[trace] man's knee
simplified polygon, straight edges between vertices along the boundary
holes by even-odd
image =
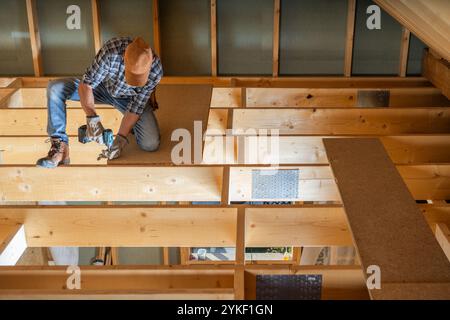
[[[159,147],[160,145],[160,141],[159,137],[156,137],[152,138],[148,138],[141,140],[143,141],[138,141],[138,144],[141,149],[145,151],[150,152],[156,151]]]
[[[57,80],[53,80],[49,81],[47,88],[47,95],[48,99],[57,98],[64,98],[66,92],[70,90],[71,91],[75,90],[76,88],[75,81],[72,79],[55,79]]]

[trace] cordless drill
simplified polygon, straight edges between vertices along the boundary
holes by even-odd
[[[110,149],[113,143],[114,139],[113,131],[110,129],[106,129],[102,132],[104,144],[108,147],[106,148]],[[78,139],[81,143],[85,144],[91,141],[86,137],[87,125],[82,125],[82,126],[78,128]]]

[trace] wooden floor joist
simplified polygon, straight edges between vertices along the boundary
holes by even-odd
[[[381,288],[369,289],[372,299],[450,299],[450,263],[440,247],[413,198],[379,140],[375,139],[325,139],[324,143],[337,183],[354,240],[356,245],[363,269],[375,266],[380,268]]]
[[[341,134],[366,135],[422,134],[441,133],[450,133],[450,108],[410,108],[406,113],[404,108],[338,108],[320,109],[316,108],[302,109],[248,109],[233,109],[233,131],[237,134],[244,134],[260,129],[279,129],[279,134],[286,135],[337,135]]]

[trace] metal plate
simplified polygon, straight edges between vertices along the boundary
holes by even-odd
[[[298,198],[298,193],[299,169],[292,170],[290,169],[282,170],[262,170],[254,169],[252,172],[252,199],[294,199]]]
[[[321,300],[322,279],[322,275],[256,275],[256,300]]]
[[[389,107],[390,95],[390,90],[358,90],[357,96],[357,100],[356,107]]]

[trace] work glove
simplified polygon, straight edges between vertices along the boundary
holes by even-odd
[[[127,138],[123,136],[118,134],[119,135],[116,135],[113,143],[111,147],[105,150],[102,150],[102,153],[98,156],[97,160],[100,160],[104,158],[111,160],[118,158],[121,154],[124,147],[129,143]]]
[[[100,123],[100,118],[101,117],[97,116],[86,117],[87,125],[86,136],[88,140],[92,142],[92,141],[96,142],[100,144],[105,144],[103,136],[104,128],[101,122]]]

